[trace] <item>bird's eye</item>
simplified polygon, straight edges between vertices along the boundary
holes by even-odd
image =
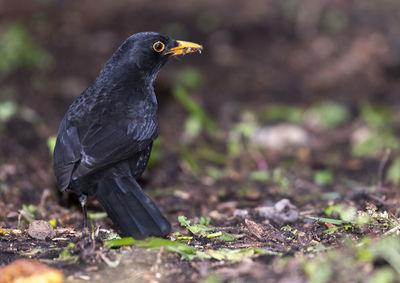
[[[155,42],[153,45],[153,49],[157,52],[162,52],[165,48],[165,44],[163,42],[159,41]]]

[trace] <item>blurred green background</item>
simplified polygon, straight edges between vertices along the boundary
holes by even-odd
[[[164,164],[163,168],[174,178],[180,171],[174,166],[182,160],[193,174],[205,174],[215,179],[225,176],[222,167],[249,155],[251,160],[247,174],[268,168],[277,161],[275,153],[279,151],[260,129],[282,123],[291,125],[300,131],[300,150],[284,152],[297,162],[311,164],[317,172],[310,175],[318,184],[332,183],[332,168],[339,167],[370,183],[370,170],[376,170],[376,166],[362,165],[357,158],[378,160],[386,149],[391,149],[395,161],[399,145],[396,134],[399,130],[400,74],[400,2],[391,0],[334,1],[306,0],[271,1],[265,0],[243,1],[235,0],[207,1],[104,1],[32,0],[28,1],[0,1],[0,183],[5,197],[16,186],[28,200],[39,198],[36,190],[55,186],[49,151],[52,147],[59,123],[71,102],[93,81],[104,64],[118,46],[131,34],[142,31],[156,31],[167,34],[177,39],[193,41],[205,45],[204,53],[171,60],[163,70],[156,83],[160,109],[160,139],[156,145],[150,165]],[[398,184],[400,162],[396,161],[389,177]],[[294,128],[274,128],[274,130],[292,133]],[[264,179],[265,175],[256,173],[253,178]],[[164,182],[168,183],[168,177],[164,176]],[[208,162],[204,167],[201,160]],[[278,139],[277,143],[287,145]]]

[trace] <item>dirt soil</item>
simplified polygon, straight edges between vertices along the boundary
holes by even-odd
[[[400,84],[400,44],[398,30],[400,5],[392,1],[380,6],[371,1],[283,1],[206,1],[156,2],[140,1],[86,1],[27,1],[25,5],[0,0],[0,32],[15,23],[25,25],[33,42],[45,50],[50,57],[50,63],[44,68],[21,67],[0,73],[0,101],[13,100],[18,108],[18,114],[0,123],[0,267],[22,258],[36,259],[63,272],[67,282],[294,282],[306,282],[322,266],[328,271],[319,282],[352,281],[364,282],[384,266],[400,277],[395,264],[383,256],[358,262],[353,271],[349,264],[340,271],[342,262],[332,251],[338,251],[347,259],[356,248],[348,243],[359,243],[368,238],[373,242],[396,233],[398,225],[399,186],[385,179],[388,169],[399,154],[395,149],[388,153],[383,150],[367,157],[353,155],[351,147],[354,132],[364,127],[360,109],[365,103],[398,109]],[[172,223],[174,233],[166,237],[194,248],[195,252],[173,252],[167,247],[149,248],[139,244],[113,247],[105,245],[117,232],[97,201],[91,198],[89,204],[93,229],[89,235],[82,230],[82,214],[75,195],[58,192],[51,166],[51,157],[47,143],[49,137],[56,135],[58,125],[71,102],[90,84],[111,54],[128,35],[145,29],[168,33],[180,39],[204,43],[204,54],[187,56],[169,62],[158,78],[156,85],[160,111],[160,143],[156,151],[162,155],[146,171],[140,182]],[[238,139],[239,153],[230,156],[228,142],[239,125],[276,126],[276,122],[264,118],[267,105],[284,104],[303,109],[327,100],[343,104],[349,112],[349,118],[335,128],[321,128],[312,123],[301,125],[308,137],[304,144],[282,149],[254,146],[245,133]],[[218,128],[217,134],[204,130],[194,137],[188,136],[185,122],[190,115],[174,96],[174,88],[182,79],[182,73],[194,71],[201,77],[195,87],[188,87],[189,94],[209,115]],[[183,215],[193,224],[202,221],[201,216],[211,217],[207,234],[228,233],[236,238],[232,241],[192,233],[177,220]],[[28,226],[36,218],[55,222],[54,237],[38,240],[28,235]],[[278,215],[267,220],[259,214],[260,207],[271,206],[286,198],[292,203],[281,213],[281,217],[294,213],[295,221],[281,221]],[[344,220],[337,207],[354,208],[357,215],[367,214],[372,220],[366,225]],[[325,252],[336,266],[318,265],[319,255]],[[328,181],[318,181],[313,172],[328,172]],[[224,249],[241,250],[242,256],[233,256]],[[400,128],[400,123],[393,126],[395,135]],[[330,214],[325,210],[330,207],[335,210]]]

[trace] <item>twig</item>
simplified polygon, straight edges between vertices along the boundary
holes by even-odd
[[[397,208],[397,207],[385,201],[379,197],[375,195],[370,193],[364,192],[364,196],[366,196],[366,197],[379,203],[382,205],[395,209]]]
[[[362,191],[357,192],[350,196],[350,199],[355,200],[353,199],[362,198],[366,198],[374,201],[382,205],[390,208],[397,209],[397,206],[391,204],[379,197],[366,191],[365,187]]]
[[[378,171],[378,177],[377,175],[378,181],[376,191],[378,196],[380,197],[382,195],[383,185],[383,174],[385,166],[390,156],[391,152],[391,150],[390,149],[386,149],[379,164]]]
[[[114,261],[112,261],[108,258],[107,258],[105,254],[101,253],[100,252],[100,256],[103,261],[110,267],[117,267],[120,263],[121,257],[122,256],[118,255],[116,260]]]
[[[49,189],[45,189],[42,194],[41,197],[39,206],[42,207],[44,207],[45,203],[47,199],[51,194]]]
[[[397,226],[389,230],[382,235],[386,236],[389,235],[399,230],[400,230],[400,225]]]
[[[163,245],[159,250],[157,254],[155,263],[154,264],[151,268],[151,272],[159,273],[159,268],[162,263],[162,255],[164,251],[165,247]]]

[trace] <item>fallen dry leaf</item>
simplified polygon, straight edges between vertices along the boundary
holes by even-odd
[[[35,260],[19,259],[10,264],[4,268],[0,269],[0,283],[39,283],[59,283],[63,282],[63,274],[59,270],[51,268]]]

